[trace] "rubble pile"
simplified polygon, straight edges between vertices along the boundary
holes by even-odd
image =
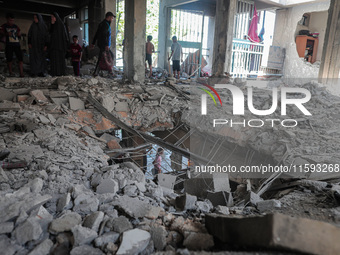
[[[0,86],[0,247],[3,254],[53,254],[57,255],[70,254],[150,254],[154,252],[161,254],[196,254],[192,251],[216,251],[241,249],[233,244],[234,237],[227,232],[237,230],[233,220],[255,215],[254,226],[272,217],[280,222],[283,216],[262,216],[277,212],[292,215],[298,210],[300,216],[336,223],[340,220],[338,209],[340,193],[337,183],[316,182],[276,183],[263,197],[255,193],[250,181],[231,185],[227,175],[215,175],[197,176],[189,170],[179,179],[177,175],[159,174],[157,183],[146,178],[141,169],[132,162],[110,163],[105,150],[120,147],[120,140],[113,135],[117,126],[98,112],[86,99],[89,94],[99,100],[106,109],[129,126],[142,131],[153,131],[173,128],[180,117],[179,112],[189,113],[187,98],[182,94],[181,88],[174,89],[170,86],[126,84],[119,81],[100,78],[83,79],[71,77],[28,79],[6,78]],[[309,252],[308,245],[291,244],[285,238],[280,244],[277,228],[267,228],[266,232],[274,234],[276,242],[266,248]],[[340,231],[326,223],[320,223],[310,220],[306,225],[316,226],[315,231],[331,231],[336,239]],[[324,122],[312,127],[321,135],[328,135],[320,130]],[[318,111],[313,109],[314,116],[321,116],[326,108],[320,107]],[[265,130],[268,134],[284,132],[278,128]],[[310,103],[322,105],[324,100],[314,98]],[[321,91],[317,86],[311,86],[315,94]],[[326,99],[329,95],[323,91],[319,98]],[[317,234],[319,240],[311,240],[318,244],[324,240]],[[253,249],[253,243],[244,241],[246,245]],[[310,138],[295,144],[314,141]],[[295,136],[304,139],[302,132]],[[333,250],[329,249],[324,254],[332,254]],[[251,141],[260,141],[262,135]],[[300,219],[290,219],[294,224]]]

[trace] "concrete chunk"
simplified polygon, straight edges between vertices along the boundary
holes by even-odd
[[[0,226],[0,234],[2,234],[11,233],[13,231],[14,227],[14,223],[12,222],[4,222],[6,223],[1,223]]]
[[[80,99],[72,97],[69,97],[69,102],[71,111],[72,110],[83,110],[85,109],[85,105],[83,101]]]
[[[112,220],[112,227],[113,231],[114,231],[118,233],[122,233],[133,228],[133,227],[129,220],[124,216],[119,216],[119,217]]]
[[[183,246],[187,247],[190,250],[207,250],[214,246],[214,243],[213,236],[209,234],[203,233],[202,233],[189,232],[185,234],[185,238],[183,244]]]
[[[43,255],[50,254],[50,251],[53,245],[53,242],[49,239],[47,239],[45,240],[34,248],[28,255]]]
[[[124,255],[139,254],[144,250],[146,249],[150,241],[151,237],[150,233],[146,231],[139,229],[135,229],[124,232],[122,242],[116,254],[117,255]]]
[[[74,246],[80,246],[78,245],[88,244],[92,242],[98,236],[97,232],[91,229],[84,227],[83,227],[79,225],[75,225],[71,230],[73,234],[74,240]]]
[[[89,215],[84,219],[83,226],[91,229],[97,232],[98,232],[99,227],[104,217],[104,213],[100,211],[96,212],[92,213],[94,214]]]
[[[118,239],[120,235],[119,233],[113,232],[108,232],[101,236],[96,238],[94,242],[95,242],[96,247],[103,247],[110,242],[113,243],[115,243]]]
[[[96,189],[96,193],[101,194],[110,193],[115,194],[118,190],[119,187],[117,182],[111,179],[108,179],[104,180],[98,185]]]
[[[45,97],[44,93],[40,90],[34,90],[30,92],[30,95],[34,97],[37,102],[37,103],[42,104],[48,103],[48,99]]]
[[[57,233],[61,232],[70,231],[72,228],[73,227],[80,224],[82,219],[80,215],[78,213],[72,212],[68,212],[70,213],[65,214],[59,218],[56,219],[52,221],[50,225],[49,230],[52,233]]]
[[[279,214],[271,214],[263,216],[249,217],[232,217],[223,215],[209,214],[206,217],[206,227],[211,234],[223,242],[234,245],[245,247],[259,247],[269,249],[286,249],[309,254],[326,255],[340,254],[340,228],[334,226],[328,223],[302,218],[297,218]]]
[[[147,215],[151,208],[151,206],[149,203],[142,201],[137,198],[132,198],[125,195],[120,197],[112,203],[112,204],[117,206],[123,210],[123,211],[131,217],[138,218],[145,217],[143,216]]]
[[[176,202],[176,209],[180,211],[188,210],[192,210],[196,208],[196,206],[195,204],[197,200],[197,198],[198,197],[187,194],[186,194],[176,197],[175,204]]]
[[[279,200],[271,199],[272,200],[258,201],[256,205],[257,209],[261,212],[270,211],[274,209],[275,208],[281,208],[281,202]]]
[[[28,218],[23,224],[19,226],[14,230],[13,234],[19,244],[24,245],[26,242],[34,240],[38,240],[43,231],[40,225],[37,220],[33,218]]]
[[[70,253],[70,255],[104,255],[104,254],[100,249],[92,247],[92,246],[87,245],[83,245],[72,249]]]

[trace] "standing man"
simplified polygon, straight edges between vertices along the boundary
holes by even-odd
[[[22,52],[20,47],[20,43],[19,39],[21,35],[20,28],[16,25],[14,23],[14,15],[11,13],[6,14],[7,22],[0,27],[0,34],[6,36],[5,52],[9,74],[11,77],[13,75],[12,68],[13,53],[15,53],[16,57],[19,62],[19,65],[20,77],[24,77],[23,72],[23,57]]]
[[[116,16],[111,12],[107,12],[105,16],[105,19],[99,24],[91,46],[91,48],[93,48],[96,42],[100,50],[98,57],[98,59],[93,75],[97,77],[99,70],[99,63],[101,59],[103,51],[104,52],[105,51],[109,52],[111,44],[111,26],[110,28],[111,23]],[[111,69],[111,71],[109,71],[110,76],[111,75],[113,74]]]
[[[146,50],[146,61],[148,62],[150,71],[149,77],[153,76],[152,75],[152,53],[156,52],[155,51],[153,43],[151,43],[151,41],[153,38],[150,34],[148,37],[147,35]]]
[[[176,79],[176,70],[177,72],[177,79],[179,79],[180,75],[180,61],[183,62],[183,54],[181,45],[177,42],[177,37],[173,35],[172,40],[173,42],[171,46],[171,54],[168,60],[169,62],[172,56],[173,68],[174,76]]]

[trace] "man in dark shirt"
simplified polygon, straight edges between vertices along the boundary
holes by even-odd
[[[0,27],[0,34],[6,36],[5,52],[9,73],[11,77],[13,75],[12,68],[13,53],[15,53],[16,57],[19,62],[20,77],[23,77],[23,57],[20,46],[20,42],[19,39],[21,35],[20,28],[16,25],[14,23],[14,15],[10,13],[6,14],[7,22]]]
[[[101,56],[104,51],[108,51],[110,50],[111,42],[111,29],[110,25],[113,20],[116,16],[111,12],[107,12],[105,16],[105,19],[99,24],[91,46],[91,48],[93,48],[97,41],[97,46],[99,47],[100,51],[98,56],[98,60],[93,74],[94,76],[98,75],[99,69],[99,64]],[[112,71],[109,73],[112,74]]]

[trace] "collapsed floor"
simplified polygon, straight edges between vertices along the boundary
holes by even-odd
[[[89,95],[96,99],[115,117],[138,132],[157,132],[176,129],[179,123],[198,129],[195,134],[205,133],[215,137],[208,125],[197,124],[198,116],[194,116],[192,109],[200,106],[198,94],[187,85],[173,85],[162,82],[144,85],[126,84],[122,81],[99,78],[82,79],[67,76],[59,78],[1,78],[0,95],[0,148],[10,150],[9,157],[1,162],[0,186],[1,190],[0,207],[0,247],[5,254],[145,254],[156,252],[160,254],[192,254],[201,250],[214,252],[230,251],[222,254],[255,254],[246,250],[257,250],[256,254],[287,254],[291,251],[318,254],[333,254],[338,248],[334,243],[320,252],[311,244],[330,243],[340,236],[340,229],[331,227],[340,223],[339,178],[327,176],[331,181],[316,181],[325,178],[316,177],[311,180],[292,179],[276,178],[271,185],[261,186],[261,180],[254,181],[244,176],[240,180],[226,176],[197,176],[192,172],[162,174],[159,178],[159,185],[146,178],[141,168],[131,162],[109,164],[109,157],[105,151],[121,148],[120,141],[114,135],[114,131],[120,127],[98,111],[87,99]],[[240,132],[237,128],[223,127],[216,134],[223,135],[223,146],[237,153],[241,160],[245,160],[245,148],[269,157],[272,162],[289,164],[298,158],[311,162],[338,163],[339,136],[337,113],[339,99],[331,95],[317,84],[308,84],[313,96],[309,106],[313,113],[313,121],[306,121],[296,129],[288,132],[280,128],[268,128],[260,132],[249,128]],[[253,238],[240,235],[239,244],[218,228],[225,214],[236,220],[243,216],[253,216],[260,221],[267,213],[281,213],[295,217],[294,225],[300,230],[306,227],[300,217],[309,218],[308,225],[326,233],[323,237],[314,232],[315,237],[298,244],[290,244],[288,238],[293,230],[287,226],[280,243],[266,241],[254,243],[243,241]],[[232,106],[228,104],[210,116],[210,120],[221,111],[225,113]],[[300,240],[305,233],[297,231],[293,237]],[[255,95],[263,98],[270,97],[262,91]],[[248,165],[254,163],[259,158],[249,159]],[[19,162],[27,165],[20,168],[14,165]],[[268,229],[266,233],[274,235],[275,229]],[[238,228],[234,226],[229,229],[235,234]],[[198,155],[198,150],[192,147],[192,153]],[[221,155],[216,154],[214,159],[221,159]],[[331,105],[335,111],[328,111]],[[165,140],[172,140],[171,134]],[[231,96],[221,93],[224,98]],[[331,232],[334,237],[327,236]]]

